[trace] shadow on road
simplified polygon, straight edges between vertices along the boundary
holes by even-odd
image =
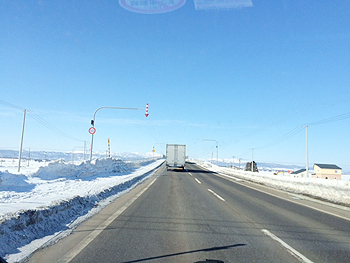
[[[237,247],[246,246],[246,244],[236,244],[232,245],[218,247],[214,247],[201,249],[189,251],[182,252],[164,255],[152,257],[141,259],[130,261],[122,262],[125,263],[130,263],[146,261],[151,260],[166,258],[171,257],[188,254],[199,252],[208,252],[212,251],[223,250]],[[223,262],[218,260],[217,260],[217,262]]]

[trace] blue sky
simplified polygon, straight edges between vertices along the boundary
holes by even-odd
[[[252,1],[253,7],[225,10],[195,10],[194,3],[188,0],[180,9],[160,14],[144,14],[131,12],[121,7],[117,1],[6,1],[0,0],[0,100],[29,110],[55,127],[77,139],[73,140],[48,128],[28,114],[25,129],[24,148],[35,150],[71,151],[75,146],[83,146],[83,141],[90,143],[91,138],[88,131],[94,111],[101,106],[144,108],[148,102],[150,115],[147,119],[142,111],[102,110],[97,113],[94,150],[104,152],[107,148],[107,138],[111,139],[113,152],[150,152],[154,145],[157,152],[164,153],[164,143],[185,143],[190,157],[209,158],[216,153],[215,142],[202,142],[202,138],[217,140],[219,145],[219,158],[251,158],[251,148],[258,148],[276,140],[301,125],[349,112],[350,78],[350,1]],[[334,163],[350,170],[349,131],[349,119],[309,127],[309,163]],[[305,129],[290,138],[272,146],[254,150],[256,161],[276,162],[303,165],[305,161]],[[23,112],[0,102],[0,149],[19,149]]]

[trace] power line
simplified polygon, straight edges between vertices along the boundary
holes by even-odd
[[[262,149],[267,148],[280,143],[292,137],[297,134],[303,130],[303,127],[297,126],[287,133],[279,138],[267,144],[260,147],[253,148],[256,149]]]
[[[262,149],[267,148],[280,143],[292,137],[297,134],[303,130],[303,127],[299,126],[297,126],[287,133],[279,138],[264,145],[259,147],[254,147],[254,149]],[[243,156],[252,150],[250,148],[243,153],[239,156]]]
[[[85,140],[81,140],[74,137],[62,131],[51,124],[38,115],[32,111],[28,111],[28,114],[34,119],[41,124],[47,128],[60,135],[67,138],[74,140],[83,142]]]
[[[25,109],[21,107],[20,107],[4,101],[0,100],[0,104],[11,108],[17,109],[22,111]]]
[[[304,125],[296,127],[286,134],[279,138],[263,146],[255,148],[253,149],[261,149],[269,147],[282,142],[292,137],[302,131],[305,126],[306,125]],[[309,123],[308,126],[319,125],[328,123],[333,122],[339,121],[350,118],[350,112],[342,114],[336,116],[313,122]]]
[[[77,141],[84,142],[84,140],[81,140],[74,137],[62,131],[51,124],[45,120],[37,114],[32,111],[28,110],[27,109],[27,113],[35,120],[47,128],[60,135],[67,138]],[[5,106],[19,110],[24,111],[25,109],[23,108],[7,102],[0,100],[0,104]]]
[[[308,125],[310,126],[311,125],[316,125],[325,124],[327,123],[339,121],[350,118],[350,112],[342,114],[332,117],[317,121],[309,123]]]

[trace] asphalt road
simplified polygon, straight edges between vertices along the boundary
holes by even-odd
[[[72,235],[49,248],[38,252],[31,258],[30,262],[141,262],[290,262],[350,262],[350,230],[349,211],[336,208],[247,182],[232,180],[202,169],[192,164],[188,164],[185,171],[169,171],[163,170],[135,191],[107,209],[102,211],[99,219],[91,219],[98,222],[87,222],[82,228],[78,228]]]

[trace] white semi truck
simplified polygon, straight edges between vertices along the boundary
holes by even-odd
[[[180,169],[184,170],[185,166],[186,154],[186,145],[172,144],[167,144],[166,147],[166,162],[167,170],[172,169]]]

